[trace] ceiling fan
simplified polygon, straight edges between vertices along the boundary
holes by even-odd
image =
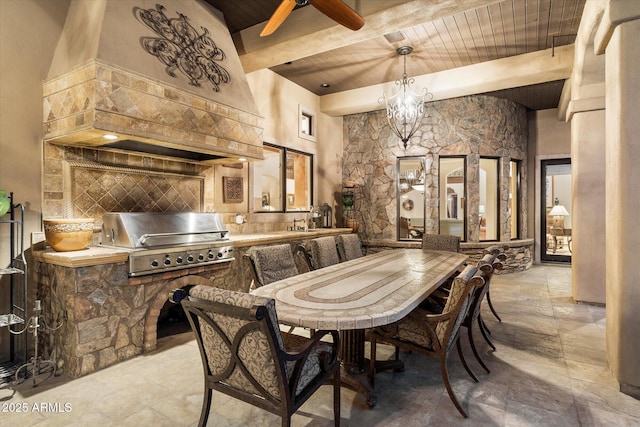
[[[260,34],[261,37],[267,36],[271,34],[280,26],[295,7],[296,5],[301,6],[310,4],[324,14],[338,23],[354,31],[360,29],[364,24],[364,20],[356,11],[340,0],[283,0],[269,20]]]

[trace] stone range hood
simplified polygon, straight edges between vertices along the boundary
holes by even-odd
[[[200,0],[186,2],[178,0],[92,0],[72,0],[63,31],[54,55],[48,77],[43,86],[44,141],[54,143],[103,149],[132,151],[205,163],[229,163],[244,157],[248,160],[262,159],[263,120],[258,111],[230,35],[220,12]],[[117,134],[118,140],[106,140],[104,134]]]

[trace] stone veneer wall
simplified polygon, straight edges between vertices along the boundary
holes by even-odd
[[[234,157],[262,159],[263,120],[260,116],[198,96],[162,81],[158,81],[103,61],[93,59],[43,83],[43,112],[45,141],[56,141],[70,145],[96,146],[104,144],[103,133],[113,133],[145,142],[158,141],[162,146],[198,152],[202,151]],[[148,56],[141,56],[139,60],[148,60]]]
[[[391,133],[384,110],[351,115],[344,118],[343,180],[355,181],[358,185],[356,193],[355,215],[360,221],[359,234],[364,241],[397,239],[397,205],[396,162],[399,157],[425,156],[427,175],[425,191],[425,232],[438,234],[439,230],[439,193],[438,174],[439,156],[452,155],[464,155],[466,160],[468,200],[467,205],[467,230],[466,241],[479,242],[478,214],[479,210],[479,161],[481,156],[500,158],[500,242],[510,241],[510,216],[508,202],[509,180],[509,161],[520,160],[520,236],[527,237],[527,214],[526,183],[527,121],[525,108],[511,101],[487,96],[470,96],[449,100],[427,103],[427,114],[415,136],[410,141],[407,149],[403,150],[400,140]]]
[[[495,274],[502,274],[528,270],[533,264],[533,251],[534,239],[523,239],[499,244],[503,247],[504,252],[507,256],[507,260],[503,263],[504,268]],[[383,250],[402,248],[412,248],[419,249],[421,246],[421,242],[411,241],[369,241],[365,246],[367,254],[377,253]],[[495,242],[484,242],[482,243],[462,243],[459,251],[469,256],[468,263],[473,264],[477,262],[487,253],[485,248],[495,245]]]
[[[55,332],[42,331],[40,354],[56,359],[59,368],[69,375],[76,378],[155,349],[157,345],[157,325],[160,312],[172,290],[190,285],[202,284],[248,293],[253,276],[248,264],[243,257],[249,247],[235,246],[235,260],[231,262],[137,277],[128,278],[128,264],[124,262],[73,268],[38,261],[36,256],[32,273],[37,283],[38,298],[42,300],[43,312],[48,325],[57,325],[64,318],[63,326]],[[298,253],[295,260],[300,271],[306,271],[306,264]],[[293,240],[289,242],[294,251],[304,240]]]

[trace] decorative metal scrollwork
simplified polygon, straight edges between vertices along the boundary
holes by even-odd
[[[226,55],[209,36],[209,29],[202,27],[203,33],[199,34],[189,22],[189,17],[177,12],[178,18],[168,18],[164,13],[165,7],[156,3],[156,8],[144,9],[135,7],[133,12],[137,19],[154,31],[159,37],[141,37],[140,41],[143,48],[166,65],[166,71],[171,77],[176,77],[175,70],[179,70],[190,79],[188,84],[199,87],[201,80],[208,80],[216,92],[220,91],[220,85],[230,81],[230,76],[227,70],[221,66],[217,62],[225,60]]]

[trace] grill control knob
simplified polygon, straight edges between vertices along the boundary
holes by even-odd
[[[191,253],[189,256],[188,254],[187,261],[189,263],[194,262],[194,257]]]
[[[198,260],[200,261],[204,261],[205,257],[203,254],[199,254],[198,256]]]
[[[214,258],[214,255],[212,251],[209,251],[207,257],[207,258],[211,260],[212,259]]]
[[[217,253],[217,257],[220,258],[222,258],[224,255],[222,251],[221,251]]]
[[[153,260],[152,262],[151,260],[151,266],[155,268],[159,266],[159,262],[157,260]]]
[[[165,266],[167,266],[171,265],[171,261],[170,258],[166,257],[168,258],[165,258],[164,263]]]
[[[182,264],[183,262],[183,258],[179,256],[176,259],[176,264]]]

